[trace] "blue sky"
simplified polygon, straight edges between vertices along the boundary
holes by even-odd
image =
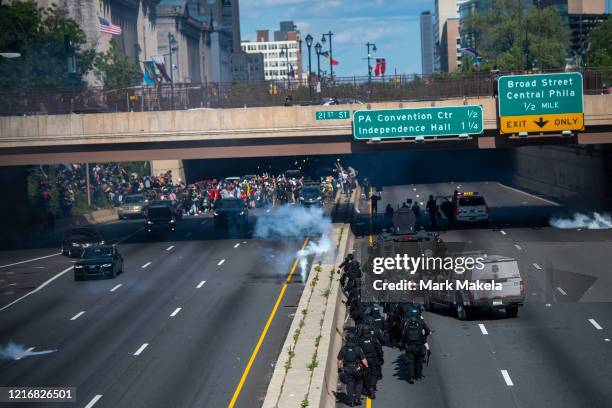
[[[341,63],[333,68],[336,76],[367,75],[366,49],[365,42],[374,42],[379,50],[371,57],[385,57],[387,64],[387,75],[392,74],[396,68],[398,74],[421,73],[421,67],[419,15],[423,10],[433,11],[433,0],[240,0],[241,35],[243,40],[255,41],[255,30],[260,29],[270,29],[271,39],[274,30],[278,30],[279,21],[293,20],[304,37],[309,33],[315,38],[315,42],[321,38],[321,34],[330,30],[334,33],[333,40],[333,56]],[[303,47],[304,68],[307,69],[307,48],[304,42]],[[321,60],[322,68],[329,69],[328,62]],[[313,71],[316,70],[316,58],[313,51]]]

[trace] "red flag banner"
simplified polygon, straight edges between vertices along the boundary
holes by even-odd
[[[379,76],[380,74],[381,64],[381,60],[380,58],[376,58],[376,65],[374,71],[375,76]]]

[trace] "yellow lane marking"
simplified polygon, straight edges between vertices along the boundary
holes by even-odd
[[[372,400],[368,397],[366,397],[366,408],[371,408],[372,406]]]
[[[235,405],[254,361],[263,342],[267,334],[267,332],[274,318],[278,308],[284,296],[287,286],[297,267],[298,259],[296,259],[288,276],[281,290],[274,306],[268,318],[263,330],[247,364],[244,370],[240,380],[235,390],[231,400],[227,408],[233,408]],[[309,241],[306,237],[301,248],[303,250]]]

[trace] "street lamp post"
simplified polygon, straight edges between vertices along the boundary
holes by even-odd
[[[320,43],[317,43],[315,46],[315,51],[317,55],[317,81],[321,80],[320,79],[321,72],[320,63],[320,59],[321,51],[322,47]]]
[[[329,38],[329,47],[330,67],[330,80],[334,81],[333,80],[333,62],[332,41],[332,37],[334,34],[330,31],[327,33],[322,35],[321,43],[322,41],[323,45],[326,41],[326,36],[330,37]]]
[[[312,72],[311,65],[311,49],[313,41],[313,37],[309,34],[308,34],[305,39],[308,50],[308,73],[307,77],[309,93],[309,99],[313,100],[312,99],[311,73]]]
[[[176,42],[176,41],[172,33],[168,33],[169,55],[169,63],[171,87],[171,107],[174,111],[175,106],[174,99],[174,90],[173,67],[173,46]]]
[[[372,72],[372,68],[370,62],[371,58],[370,51],[370,47],[372,47],[372,51],[375,52],[377,51],[376,45],[373,43],[368,42],[366,43],[367,51],[367,55],[368,75],[368,83],[371,83]]]
[[[290,81],[289,61],[289,57],[288,48],[286,44],[281,50],[280,54],[280,58],[281,57],[285,56],[286,60],[286,64],[287,82],[287,89],[289,89]]]

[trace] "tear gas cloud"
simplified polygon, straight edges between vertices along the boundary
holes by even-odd
[[[300,239],[306,236],[316,236],[321,235],[327,230],[331,228],[331,219],[325,216],[323,208],[317,207],[306,207],[286,204],[280,207],[273,208],[270,213],[258,217],[254,230],[254,237],[267,239],[272,238],[291,238]]]
[[[0,346],[0,359],[5,360],[13,360],[19,358],[25,358],[30,356],[34,356],[48,354],[54,352],[58,350],[28,351],[25,346],[18,344],[10,340],[7,345],[3,347]]]
[[[306,280],[308,268],[308,256],[315,255],[321,255],[330,252],[333,248],[332,242],[326,232],[330,231],[332,226],[331,219],[324,214],[324,209],[319,207],[306,207],[288,204],[275,208],[269,213],[258,218],[254,230],[254,236],[260,238],[268,239],[275,238],[287,238],[302,239],[306,236],[312,237],[311,240],[305,248],[296,253],[302,281]],[[280,253],[278,257],[284,257]],[[313,237],[320,237],[318,240]]]
[[[599,229],[608,229],[612,228],[612,217],[608,214],[602,214],[595,212],[591,216],[583,213],[575,213],[572,218],[558,218],[554,217],[550,219],[549,224],[555,228],[566,229],[582,228],[598,230]]]

